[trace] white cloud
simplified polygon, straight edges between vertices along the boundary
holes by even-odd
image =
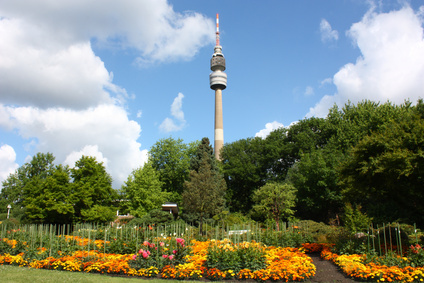
[[[337,88],[337,93],[332,96],[324,96],[318,104],[311,108],[307,116],[318,116],[323,117],[328,114],[328,110],[336,102],[340,107],[349,100],[354,103],[366,99],[383,102],[390,101],[397,104],[403,103],[405,99],[415,102],[424,95],[423,87],[424,69],[424,44],[422,20],[410,7],[406,6],[400,10],[377,14],[371,11],[366,14],[361,21],[352,25],[348,33],[360,50],[362,54],[355,63],[349,63],[342,67],[339,72],[334,75],[333,81]]]
[[[16,154],[13,148],[9,145],[5,144],[0,147],[0,191],[2,186],[2,182],[7,179],[7,178],[10,174],[15,172],[15,170],[20,166],[15,162],[16,158]]]
[[[333,30],[331,26],[327,20],[326,19],[322,19],[320,23],[320,27],[321,37],[322,42],[337,41],[338,39],[338,34],[337,30]]]
[[[174,117],[175,121],[172,119],[168,117],[164,119],[164,120],[159,127],[160,130],[164,132],[170,132],[179,131],[185,127],[186,123],[186,122],[184,118],[184,113],[182,110],[182,101],[184,97],[185,96],[181,93],[180,92],[174,100],[171,106],[171,115]]]
[[[106,4],[102,1],[89,0],[85,1],[63,0],[60,5],[47,0],[31,1],[17,0],[13,1],[3,1],[0,18],[0,98],[2,103],[42,107],[58,106],[79,109],[103,103],[110,103],[112,99],[122,100],[128,96],[125,90],[112,83],[112,78],[100,58],[93,53],[90,42],[93,38],[99,44],[106,46],[112,45],[119,48],[133,48],[139,51],[139,58],[145,62],[188,60],[194,57],[200,48],[213,42],[213,21],[197,13],[177,14],[165,0],[123,1],[112,1]]]
[[[74,167],[76,162],[83,156],[86,156],[95,157],[97,161],[103,163],[103,165],[107,168],[108,163],[108,159],[103,156],[102,152],[99,151],[98,145],[86,145],[82,150],[78,151],[74,151],[69,154],[68,155],[63,163],[70,166],[70,167]]]
[[[125,89],[113,83],[113,73],[107,70],[102,59],[94,54],[92,44],[103,48],[130,49],[137,52],[135,61],[153,63],[192,59],[200,48],[214,42],[214,21],[195,12],[177,13],[166,0],[133,0],[111,1],[81,0],[62,0],[59,5],[49,0],[28,1],[15,0],[11,1],[0,1],[0,127],[7,131],[14,131],[28,141],[28,146],[37,151],[54,153],[58,163],[75,161],[76,157],[86,154],[94,155],[106,164],[108,171],[113,176],[115,189],[126,179],[133,169],[142,165],[147,159],[147,150],[141,150],[138,140],[141,129],[139,124],[129,119],[125,109],[125,101],[129,96]],[[186,123],[177,98],[171,112],[182,127]],[[141,110],[136,117],[141,118]]]
[[[271,132],[279,128],[285,127],[284,126],[284,125],[276,121],[274,121],[270,123],[266,123],[265,127],[266,128],[259,131],[259,132],[255,134],[255,137],[260,137],[263,139],[267,137]]]
[[[305,96],[310,96],[314,95],[314,91],[313,87],[309,86],[307,86],[304,93]]]
[[[334,83],[333,82],[333,78],[327,78],[323,80],[322,80],[320,84],[320,87],[323,87],[325,85]]]
[[[142,116],[142,110],[138,110],[136,116],[137,118],[141,118]]]
[[[129,120],[127,114],[123,108],[115,105],[106,104],[84,110],[74,110],[59,108],[42,109],[31,107],[15,107],[0,105],[0,113],[5,114],[7,118],[1,120],[0,127],[14,128],[24,139],[31,139],[32,144],[36,138],[34,146],[37,152],[53,152],[57,162],[70,164],[83,155],[93,155],[105,163],[107,170],[112,176],[114,180],[114,187],[118,188],[126,179],[133,169],[143,165],[147,158],[147,151],[140,150],[140,145],[137,141],[141,131],[139,123]]]
[[[94,38],[102,45],[123,48],[131,47],[139,50],[141,60],[153,61],[186,60],[194,57],[199,48],[214,42],[214,24],[213,20],[194,12],[177,13],[166,0],[142,0],[136,1],[132,0],[112,1],[80,0],[62,0],[60,4],[47,0],[30,1],[20,0],[2,2],[2,17],[19,18],[25,22],[32,24],[32,29],[37,32],[33,37],[38,38],[37,42],[51,41],[54,37],[58,41],[68,45]]]

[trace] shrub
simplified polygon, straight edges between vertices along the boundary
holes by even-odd
[[[344,212],[341,219],[345,228],[353,234],[355,234],[361,232],[366,232],[372,221],[372,218],[369,217],[365,214],[361,212],[361,207],[362,206],[358,205],[354,207],[350,204],[349,203],[345,205]]]
[[[244,242],[237,244],[232,244],[228,241],[225,241],[209,246],[205,266],[209,269],[217,269],[221,271],[231,271],[237,273],[243,269],[247,269],[254,271],[262,269],[266,267],[265,248],[260,244],[253,242]]]

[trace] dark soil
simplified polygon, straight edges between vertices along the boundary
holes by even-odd
[[[309,280],[304,282],[338,282],[345,283],[358,282],[348,277],[339,270],[338,267],[331,262],[320,258],[319,254],[307,254],[313,259],[313,263],[316,267],[316,275]]]

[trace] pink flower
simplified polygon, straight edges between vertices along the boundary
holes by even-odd
[[[142,254],[143,258],[148,258],[149,256],[149,254],[145,251],[144,250]]]
[[[178,252],[175,250],[173,250],[173,254],[176,254]]]
[[[132,257],[132,260],[135,260],[137,256],[135,253]]]
[[[137,252],[140,254],[145,251],[142,249],[141,249]]]
[[[147,254],[150,255],[151,254],[149,250],[146,250]]]
[[[149,242],[148,241],[144,241],[143,244],[143,245],[148,246],[149,244]]]
[[[165,244],[164,242],[160,242],[160,246],[162,247],[166,245]]]
[[[176,238],[177,243],[183,246],[184,246],[185,240],[181,238]]]
[[[169,256],[165,254],[163,255],[161,256],[166,259],[166,258]]]
[[[168,258],[171,260],[173,260],[174,256],[175,255],[170,255]]]

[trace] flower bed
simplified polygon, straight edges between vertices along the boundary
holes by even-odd
[[[345,274],[354,279],[363,281],[386,282],[424,282],[424,267],[414,267],[408,266],[404,267],[380,265],[372,262],[366,263],[366,255],[338,255],[332,252],[329,248],[324,248],[321,253],[321,257],[327,260],[329,260],[336,264]],[[399,261],[408,261],[408,258],[400,257]]]
[[[76,251],[70,254],[59,257],[46,257],[42,259],[26,259],[24,252],[16,255],[4,254],[0,256],[0,264],[9,264],[34,268],[39,268],[63,270],[78,272],[90,272],[114,274],[122,274],[130,276],[153,277],[159,276],[163,278],[184,279],[195,279],[204,278],[212,280],[235,279],[239,280],[250,279],[260,280],[301,281],[315,276],[315,268],[311,259],[298,249],[290,248],[267,247],[255,242],[246,242],[234,244],[229,241],[210,241],[202,242],[193,240],[190,244],[191,253],[186,253],[188,248],[185,244],[183,239],[175,240],[177,250],[161,241],[156,245],[144,241],[142,248],[134,255],[105,254],[94,250],[90,251]],[[250,269],[240,265],[238,269],[228,269],[233,263],[229,261],[224,265],[223,270],[213,267],[208,267],[207,256],[213,247],[216,252],[245,254],[260,261],[263,258],[263,267],[259,263],[257,269]],[[154,256],[167,264],[163,267],[154,266],[155,262],[151,259],[152,266],[146,265],[142,268],[133,268],[138,259],[139,263],[148,262],[150,256]],[[184,262],[172,264],[172,259],[180,257],[184,255]],[[48,251],[40,251],[40,256]]]

